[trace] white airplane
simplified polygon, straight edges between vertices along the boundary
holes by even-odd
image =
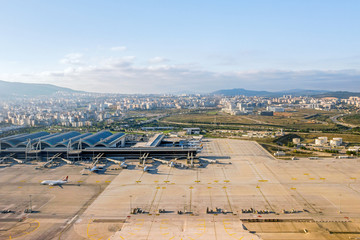
[[[90,170],[90,172],[95,172],[96,173],[104,169],[102,166],[95,166],[97,165],[93,166]]]
[[[43,185],[48,185],[52,186],[56,185],[60,185],[64,184],[68,182],[68,176],[65,177],[61,180],[45,180],[40,183]]]
[[[145,166],[143,169],[144,172],[147,172],[151,170],[147,167],[149,166]]]
[[[121,168],[126,169],[127,168],[127,164],[124,162],[123,161],[120,165]]]

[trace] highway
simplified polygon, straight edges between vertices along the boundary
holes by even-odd
[[[349,114],[340,114],[335,116],[330,117],[331,121],[335,123],[336,124],[341,125],[347,127],[351,129],[359,126],[351,124],[350,124],[339,121],[338,118],[348,115]]]

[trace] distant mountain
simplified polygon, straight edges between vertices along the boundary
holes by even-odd
[[[276,92],[274,93],[284,95],[301,96],[310,96],[322,94],[330,92],[327,90],[315,90],[297,89],[293,89],[284,91]]]
[[[236,88],[232,89],[229,89],[219,90],[212,93],[212,94],[216,95],[233,96],[239,95],[250,96],[268,96],[272,94],[271,92],[265,91],[260,91],[248,90],[241,88]]]
[[[67,88],[59,87],[54,85],[48,84],[23,83],[17,82],[9,82],[0,80],[0,98],[17,97],[25,97],[48,96],[58,92],[73,93],[80,92]]]
[[[320,94],[315,95],[315,97],[320,97],[318,98],[327,97],[334,97],[339,98],[346,99],[352,96],[355,96],[360,97],[360,93],[358,92],[339,91],[334,91],[336,92],[328,92]]]
[[[215,95],[234,96],[238,95],[251,96],[274,97],[279,97],[284,95],[301,96],[315,96],[321,94],[330,93],[329,91],[323,90],[313,90],[295,89],[283,91],[274,92],[264,91],[247,90],[242,88],[234,88],[236,89],[231,89],[219,90],[211,93]]]

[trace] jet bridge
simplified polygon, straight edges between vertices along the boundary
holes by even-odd
[[[73,162],[67,159],[61,157],[60,159],[68,164],[73,164]]]
[[[194,156],[193,152],[188,152],[187,157],[187,163],[191,165],[192,168],[194,165]]]
[[[113,162],[117,164],[121,164],[122,162],[122,161],[110,158],[106,158],[106,160]]]
[[[149,156],[149,155],[148,151],[147,153],[143,153],[142,157],[141,155],[139,159],[140,163],[140,164],[145,165],[146,161],[146,160]]]
[[[162,159],[157,158],[153,158],[153,160],[160,162],[164,164],[169,164],[170,161]]]
[[[202,157],[198,159],[201,159],[199,160],[207,161],[209,163],[218,163],[218,161],[216,160]]]
[[[91,165],[95,166],[96,166],[96,165],[102,157],[103,157],[104,153],[98,153],[93,159],[93,164]]]
[[[10,154],[8,154],[8,155],[1,158],[0,159],[0,164],[4,162],[4,161],[8,159],[12,159],[12,157],[16,154],[12,153]]]
[[[110,158],[107,158],[105,159],[109,161],[120,165],[120,167],[124,169],[128,167],[128,166],[125,161],[125,158],[123,158],[123,161]]]
[[[176,157],[174,160],[167,160],[155,158],[152,159],[159,162],[160,162],[164,164],[165,164],[171,168],[171,167],[175,167],[179,164],[175,161],[177,161]]]
[[[14,157],[11,157],[10,159],[15,161],[20,164],[23,164],[25,161],[18,159]]]
[[[61,157],[62,153],[56,153],[54,156],[50,157],[48,161],[45,163],[44,163],[42,167],[45,168],[55,160],[55,159],[60,158],[60,155]]]

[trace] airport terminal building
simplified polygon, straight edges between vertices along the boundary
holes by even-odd
[[[45,160],[54,157],[66,159],[70,161],[93,159],[97,156],[108,157],[139,158],[149,157],[172,158],[192,158],[196,156],[197,148],[190,146],[179,146],[168,144],[163,144],[164,138],[164,134],[157,134],[149,139],[147,142],[139,142],[131,146],[126,146],[126,134],[121,132],[115,133],[106,130],[95,133],[82,133],[74,131],[61,133],[51,133],[43,131],[41,132],[19,134],[2,138],[0,140],[0,159],[12,158],[20,161],[35,160]]]

